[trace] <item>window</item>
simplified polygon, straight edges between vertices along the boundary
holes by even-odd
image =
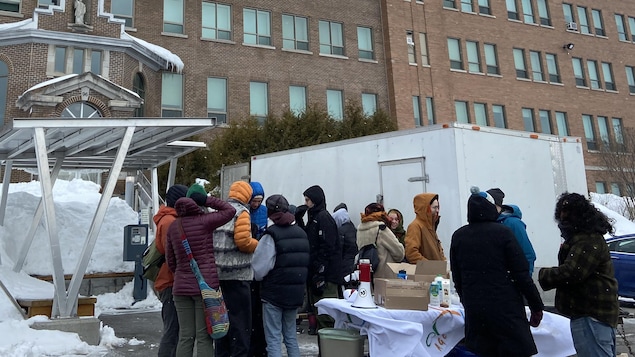
[[[610,143],[609,136],[609,132],[607,118],[603,116],[597,116],[597,120],[600,139],[601,139],[603,146],[608,147]]]
[[[243,26],[244,34],[244,43],[248,44],[268,46],[272,46],[271,33],[271,28],[270,13],[266,11],[250,9],[243,9],[243,18],[244,22]]]
[[[362,93],[362,107],[363,111],[366,116],[370,116],[374,115],[377,109],[377,95],[372,93]]]
[[[487,105],[483,103],[474,103],[474,109],[475,121],[477,125],[484,126],[488,126],[487,107]]]
[[[615,142],[621,150],[624,148],[624,134],[623,130],[622,119],[620,118],[612,118],[612,123],[613,131]]]
[[[6,63],[0,60],[0,122],[4,122],[5,117],[5,113],[7,101],[8,87],[8,73],[9,75],[8,67]]]
[[[60,115],[60,117],[67,118],[91,118],[102,117],[102,115],[97,108],[90,104],[86,102],[75,102],[64,109]]]
[[[598,73],[597,62],[593,60],[588,60],[587,63],[587,68],[589,73],[589,77],[590,85],[592,89],[601,89],[602,87],[600,82]]]
[[[91,67],[90,71],[95,74],[100,75],[102,74],[102,52],[100,51],[95,50],[91,50]]]
[[[229,5],[225,5],[204,1],[202,3],[202,38],[210,39],[231,40],[232,33],[231,30],[231,8]]]
[[[412,96],[412,100],[414,119],[415,127],[419,127],[422,126],[421,109],[420,101],[420,97],[418,96]]]
[[[478,0],[478,5],[479,9],[478,11],[480,14],[491,15],[491,10],[489,2],[489,0]]]
[[[21,2],[21,0],[0,0],[0,11],[14,12],[18,13],[22,10],[20,8]]]
[[[320,49],[320,53],[323,54],[337,55],[344,56],[343,30],[343,26],[341,23],[326,21],[319,21],[319,29]]]
[[[573,12],[573,6],[570,4],[563,3],[562,5],[563,9],[563,13],[565,21],[566,22],[575,22],[575,18]]]
[[[66,47],[62,47],[56,46],[55,49],[54,70],[54,72],[59,73],[66,73]]]
[[[612,67],[611,63],[601,62],[603,76],[604,78],[605,88],[608,90],[616,90],[616,86],[613,80]]]
[[[573,66],[575,81],[576,79],[576,86],[586,87],[587,85],[582,65],[582,60],[579,58],[572,58],[572,62]]]
[[[464,69],[462,59],[460,45],[460,40],[452,38],[448,38],[447,43],[448,41],[448,47],[450,63],[450,69],[462,70]]]
[[[145,115],[144,105],[146,96],[145,89],[145,82],[143,77],[141,73],[136,73],[133,82],[133,91],[138,94],[142,101],[141,106],[135,109],[135,117],[144,117]]]
[[[295,115],[299,115],[306,111],[307,100],[306,91],[306,87],[302,86],[289,86],[289,100],[290,106],[289,104],[290,109]]]
[[[467,55],[468,68],[469,72],[478,73],[482,73],[480,64],[478,44],[477,42],[470,41],[466,41]]]
[[[424,65],[429,65],[429,59],[427,45],[427,37],[425,33],[419,33],[420,50],[421,58],[421,64]]]
[[[557,112],[556,110],[555,114],[556,122],[558,133],[558,135],[563,136],[567,136],[569,135],[568,124],[566,113],[562,112]]]
[[[207,79],[207,109],[208,117],[216,117],[216,124],[227,123],[227,78],[209,77]]]
[[[627,41],[624,18],[623,15],[615,14],[615,19],[618,35],[618,39],[621,41]]]
[[[629,88],[629,93],[631,94],[635,94],[635,68],[630,66],[625,66],[626,75]]]
[[[38,7],[42,7],[45,8],[51,5],[59,5],[59,0],[38,0]]]
[[[545,56],[547,65],[547,69],[549,76],[549,81],[553,83],[561,83],[561,80],[557,64],[557,58],[555,54],[546,54]]]
[[[443,7],[446,8],[456,9],[456,5],[455,1],[457,0],[444,0],[443,3]]]
[[[536,23],[532,7],[531,0],[521,0],[522,1],[523,15],[523,19],[525,23],[529,23],[532,24]]]
[[[589,34],[591,33],[587,15],[587,10],[585,7],[577,6],[578,17],[579,23],[579,29],[580,33],[585,34]]]
[[[544,81],[543,71],[541,57],[541,52],[531,51],[529,52],[530,56],[530,61],[532,69],[532,77],[534,81]]]
[[[161,100],[162,117],[183,117],[183,78],[181,74],[164,72],[162,75],[162,91],[161,95],[162,101]]]
[[[537,0],[537,7],[541,25],[549,26],[553,25],[551,23],[548,7],[547,0]]]
[[[601,10],[593,9],[592,10],[592,16],[595,33],[596,35],[601,36],[605,36],[604,24],[602,19]]]
[[[547,110],[539,110],[539,116],[541,128],[541,132],[547,134],[551,134],[553,133],[552,128],[551,115],[549,111]]]
[[[184,5],[183,0],[164,0],[163,28],[163,32],[169,33],[182,34],[184,33]]]
[[[517,0],[506,0],[507,9],[508,19],[516,20],[520,19],[517,8],[516,1]]]
[[[343,120],[343,94],[341,90],[327,90],[327,102],[328,112],[331,117],[336,120]]]
[[[635,41],[635,18],[632,17],[628,17],[628,25],[629,23],[631,41]]]
[[[585,138],[587,145],[588,150],[597,150],[597,145],[596,138],[595,129],[593,125],[592,116],[584,114],[582,116],[584,132],[585,132]]]
[[[77,48],[73,50],[73,58],[72,73],[79,74],[84,73],[84,49],[77,49]]]
[[[516,74],[517,78],[524,78],[529,79],[525,63],[524,50],[522,49],[518,49],[514,48],[513,51],[514,63],[515,61]]]
[[[372,60],[374,59],[373,40],[372,31],[370,28],[364,27],[357,27],[358,45],[358,54],[359,58],[367,59]]]
[[[434,105],[434,101],[432,97],[426,97],[426,106],[428,121],[428,125],[431,125],[436,124],[436,121]]]
[[[596,193],[601,194],[606,194],[607,192],[606,182],[597,181],[596,182]]]
[[[121,19],[125,21],[125,26],[131,28],[135,25],[133,21],[134,17],[134,0],[112,0],[111,5],[111,12],[115,18]]]
[[[256,117],[262,125],[264,120],[268,114],[268,84],[263,82],[250,82],[250,115]]]
[[[406,34],[406,41],[407,45],[408,57],[409,64],[416,64],[415,49],[415,44],[412,31],[407,31]]]
[[[621,196],[619,185],[618,183],[611,183],[611,193],[618,196]]]
[[[455,106],[456,118],[457,122],[462,123],[469,123],[469,114],[468,109],[467,102],[463,101],[455,101]]]
[[[524,130],[530,132],[535,132],[535,125],[534,110],[530,108],[522,108],[521,113],[522,111],[523,122],[524,126]]]
[[[504,106],[500,105],[494,105],[492,106],[494,118],[494,123],[495,127],[503,128],[507,128]]]
[[[461,11],[464,12],[473,12],[473,5],[472,0],[460,0],[461,4]]]
[[[496,75],[500,74],[498,65],[497,60],[497,56],[496,45],[492,44],[484,44],[485,60],[487,68],[487,73]]]
[[[283,45],[283,49],[302,50],[307,51],[309,50],[308,29],[308,20],[304,17],[289,15],[282,15],[282,23]]]

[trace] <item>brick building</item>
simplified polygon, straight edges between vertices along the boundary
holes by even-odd
[[[33,110],[15,105],[19,96],[32,87],[70,73],[93,72],[120,87],[136,92],[143,104],[127,99],[128,111],[107,111],[107,102],[85,102],[102,115],[196,117],[216,117],[219,124],[250,115],[261,117],[288,109],[301,110],[312,104],[325,106],[334,117],[341,117],[346,101],[360,102],[366,112],[384,108],[397,120],[400,129],[453,121],[583,138],[589,191],[624,193],[630,188],[609,178],[599,167],[597,148],[604,142],[618,144],[625,127],[634,127],[632,97],[635,93],[635,3],[619,2],[535,0],[376,0],[302,2],[267,0],[254,1],[167,0],[0,0],[0,117],[59,116],[73,100],[82,102],[80,94],[70,92],[53,102],[33,104]],[[32,19],[39,32],[24,24],[17,32],[8,26]],[[86,11],[78,21],[75,10],[83,5]]]

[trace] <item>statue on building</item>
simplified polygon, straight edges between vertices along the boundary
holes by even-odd
[[[75,0],[74,3],[74,7],[75,23],[77,24],[84,25],[84,18],[86,11],[86,6],[82,0]]]

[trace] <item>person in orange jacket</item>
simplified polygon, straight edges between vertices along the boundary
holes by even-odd
[[[443,248],[436,231],[440,217],[439,212],[440,208],[439,203],[439,196],[434,193],[423,193],[416,195],[413,199],[413,204],[416,217],[408,226],[405,237],[405,254],[409,263],[414,264],[421,260],[447,260],[444,254]]]

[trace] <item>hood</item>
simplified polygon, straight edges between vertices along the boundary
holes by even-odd
[[[159,210],[153,217],[153,221],[157,226],[163,217],[167,216],[172,216],[176,217],[177,215],[175,208],[164,205],[160,206]]]
[[[319,185],[315,185],[310,187],[303,192],[303,195],[309,198],[314,203],[313,207],[309,209],[309,212],[318,212],[326,209],[325,195],[323,190]]]
[[[252,194],[252,186],[248,183],[244,181],[235,181],[230,187],[228,197],[236,200],[242,203],[247,204],[251,200]]]
[[[193,199],[185,197],[178,199],[175,204],[175,209],[178,217],[190,216],[199,215],[204,213],[201,208]]]
[[[332,214],[332,216],[335,221],[338,228],[339,228],[344,224],[347,222],[350,222],[350,217],[348,211],[344,208],[340,208]]]
[[[416,195],[413,199],[413,204],[415,213],[417,218],[425,222],[426,227],[435,227],[436,223],[433,219],[432,213],[430,209],[430,205],[433,200],[438,198],[438,194],[432,193],[424,193]]]
[[[260,182],[253,181],[249,183],[252,189],[252,193],[250,199],[250,200],[256,196],[261,196],[264,198],[265,193],[263,187]]]
[[[495,205],[482,196],[477,194],[472,194],[468,200],[467,217],[468,223],[484,222],[489,221],[495,222],[499,216],[498,212]]]
[[[516,217],[520,219],[522,219],[522,213],[519,207],[515,205],[504,205],[502,206],[501,217],[499,218],[512,217]]]
[[[393,231],[399,232],[404,231],[403,223],[404,225],[403,218],[403,214],[397,209],[390,209],[387,213],[387,215],[390,215],[392,213],[396,213],[399,219],[399,223],[397,227]]]

